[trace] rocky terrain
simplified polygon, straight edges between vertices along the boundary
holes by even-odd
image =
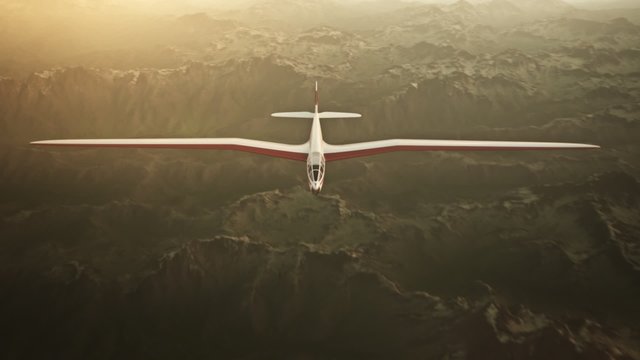
[[[640,10],[620,1],[620,6],[581,6],[556,0],[499,0],[445,4],[394,1],[262,0],[215,7],[196,0],[180,6],[166,0],[151,12],[142,0],[129,7],[120,1],[29,1],[0,3],[0,269],[0,318],[3,324],[0,357],[9,359],[68,358],[409,359],[640,359],[640,39]],[[328,120],[323,123],[324,138],[333,144],[393,137],[591,142],[603,146],[598,151],[395,153],[329,163],[324,193],[316,197],[307,191],[304,164],[243,153],[120,149],[50,149],[29,147],[28,141],[55,138],[150,137],[243,137],[293,143],[305,142],[310,124],[302,119],[269,119],[272,111],[309,110],[314,80],[320,81],[320,110],[361,112],[364,119]]]

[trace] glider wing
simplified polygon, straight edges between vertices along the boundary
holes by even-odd
[[[30,142],[32,145],[36,145],[70,147],[114,147],[137,148],[159,148],[182,149],[204,149],[233,150],[242,151],[282,158],[294,160],[306,161],[308,155],[309,147],[307,143],[298,145],[294,145],[239,138],[162,138],[152,139],[84,139],[50,140]]]
[[[382,153],[398,151],[481,151],[542,150],[575,149],[587,149],[600,148],[596,145],[575,143],[539,142],[494,141],[452,140],[431,140],[409,139],[389,139],[385,140],[339,145],[334,145],[326,144],[325,149],[325,155],[326,161],[332,161],[379,154]]]

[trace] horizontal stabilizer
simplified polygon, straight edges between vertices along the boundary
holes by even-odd
[[[314,117],[314,113],[310,112],[277,112],[279,113],[275,113],[271,114],[272,117],[289,118],[306,118],[313,119]]]
[[[359,118],[363,115],[356,113],[336,112],[322,112],[318,114],[321,119],[338,118]]]

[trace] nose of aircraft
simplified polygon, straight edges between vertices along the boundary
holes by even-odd
[[[310,189],[313,193],[317,193],[316,194],[320,192],[322,187],[322,183],[320,182],[310,182]]]

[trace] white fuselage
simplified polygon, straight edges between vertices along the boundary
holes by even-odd
[[[318,111],[318,106],[316,105],[310,133],[309,146],[309,154],[307,158],[307,174],[310,190],[314,193],[318,193],[321,191],[324,179],[325,169],[324,144]]]

